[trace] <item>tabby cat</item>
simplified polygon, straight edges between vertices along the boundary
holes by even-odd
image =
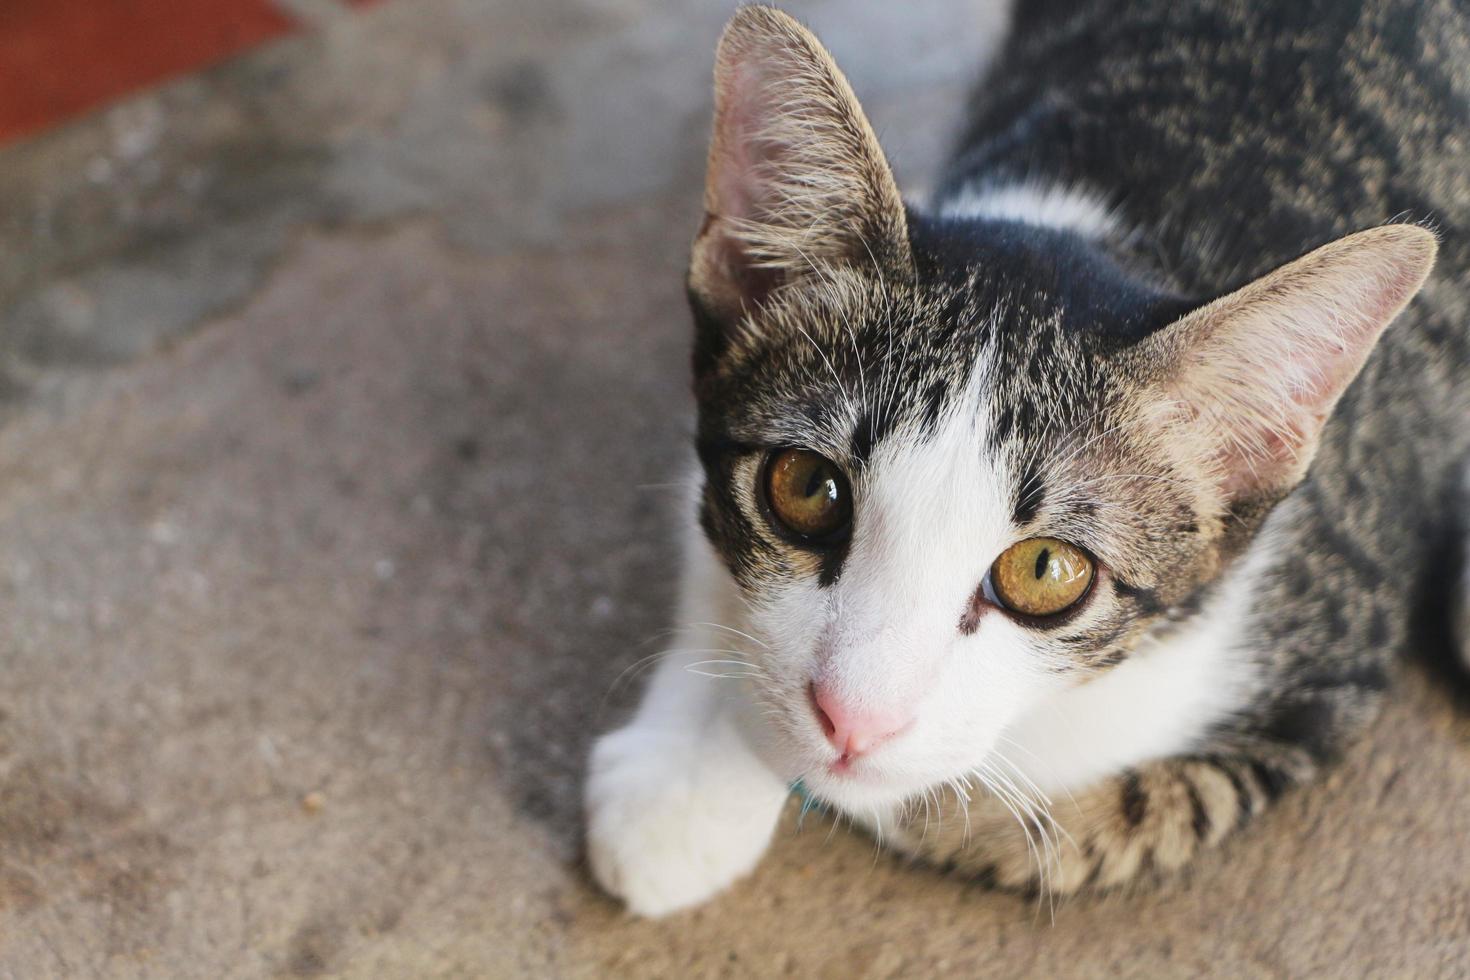
[[[1097,0],[1022,4],[975,97],[964,133],[931,200],[905,203],[853,91],[819,41],[790,17],[764,6],[741,7],[720,39],[703,223],[694,242],[687,287],[693,311],[698,474],[690,507],[677,648],[662,661],[632,722],[595,743],[587,788],[589,857],[597,880],[638,914],[659,915],[707,899],[754,866],[793,787],[873,830],[886,845],[1011,889],[1065,894],[1177,868],[1247,823],[1287,788],[1315,779],[1372,721],[1425,590],[1446,585],[1435,556],[1462,537],[1469,438],[1470,13],[1452,0]]]

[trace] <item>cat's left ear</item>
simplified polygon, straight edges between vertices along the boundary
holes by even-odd
[[[715,66],[715,118],[708,162],[704,222],[694,243],[689,280],[691,293],[710,315],[727,322],[760,305],[774,289],[822,274],[833,265],[878,263],[880,274],[902,274],[911,267],[904,208],[897,185],[871,128],[848,83],[820,42],[794,19],[772,7],[748,6],[738,9],[720,39]]]
[[[1226,500],[1236,502],[1276,499],[1304,478],[1322,430],[1343,392],[1358,374],[1383,330],[1421,288],[1433,265],[1438,243],[1431,232],[1413,225],[1389,225],[1353,234],[1321,247],[1187,316],[1143,341],[1123,356],[1146,382],[1146,399],[1166,423],[1165,428],[1217,475]]]

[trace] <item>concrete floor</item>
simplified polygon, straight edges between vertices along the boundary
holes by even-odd
[[[1413,668],[1374,738],[1324,785],[1293,796],[1249,834],[1163,887],[1045,909],[876,855],[871,841],[791,812],[758,873],[709,907],[660,923],[632,922],[591,887],[579,860],[579,782],[589,740],[625,712],[637,684],[607,690],[664,625],[674,579],[670,493],[689,430],[681,272],[701,182],[709,58],[727,3],[590,0],[514,4],[394,0],[0,154],[0,732],[0,976],[1018,976],[1453,976],[1470,971],[1470,721],[1427,673]],[[910,187],[930,173],[983,38],[975,4],[812,1],[790,6],[824,33],[868,103]]]

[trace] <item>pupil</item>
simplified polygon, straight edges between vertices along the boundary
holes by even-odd
[[[829,496],[831,492],[825,493],[823,484],[827,482],[820,467],[814,467],[808,479],[804,493],[804,497],[811,498],[820,496]]]
[[[1037,557],[1035,568],[1035,578],[1039,580],[1043,578],[1047,570],[1050,557],[1050,552],[1049,548],[1043,547]]]

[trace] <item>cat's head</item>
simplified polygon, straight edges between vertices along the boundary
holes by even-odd
[[[726,30],[717,56],[715,121],[702,226],[694,245],[689,284],[696,321],[695,379],[704,480],[701,523],[747,601],[768,747],[819,796],[853,807],[893,802],[980,766],[1008,724],[1051,692],[1098,676],[1126,658],[1143,632],[1199,594],[1256,532],[1265,513],[1305,475],[1323,424],[1384,328],[1421,285],[1434,258],[1433,235],[1412,225],[1375,228],[1325,246],[1211,303],[1189,302],[1134,280],[1077,235],[1018,225],[939,221],[906,210],[880,148],[849,86],[819,42],[791,19],[767,8],[744,7]]]

